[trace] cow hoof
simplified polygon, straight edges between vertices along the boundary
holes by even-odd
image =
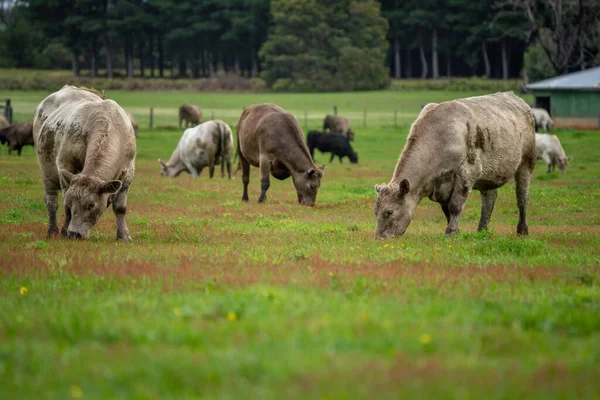
[[[119,236],[118,235],[117,240],[127,242],[132,241],[132,239],[130,235],[128,233],[127,235]]]
[[[49,238],[51,238],[57,236],[59,233],[59,231],[57,227],[51,227],[48,229],[47,236]]]
[[[451,236],[456,234],[460,231],[457,229],[453,229],[447,228],[445,232],[445,233],[447,236]]]
[[[526,225],[522,226],[518,226],[517,229],[517,235],[520,236],[527,236],[528,234],[528,226]]]

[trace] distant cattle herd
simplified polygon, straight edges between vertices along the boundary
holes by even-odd
[[[439,203],[447,219],[446,234],[458,232],[458,220],[468,196],[473,189],[481,192],[482,207],[478,230],[487,229],[499,188],[514,177],[519,215],[517,234],[528,235],[526,212],[529,196],[529,185],[536,158],[544,160],[550,173],[556,165],[563,174],[571,158],[566,155],[556,135],[534,133],[537,129],[552,130],[552,120],[546,110],[532,108],[511,92],[427,104],[412,125],[405,145],[389,183],[375,186],[377,197],[374,209],[377,239],[403,235],[414,215],[418,203],[425,197]],[[21,155],[22,146],[34,145],[45,189],[45,202],[49,217],[48,236],[59,234],[71,238],[87,238],[91,227],[97,222],[108,205],[112,205],[116,217],[117,239],[131,240],[125,219],[127,208],[127,194],[135,172],[136,139],[139,128],[132,114],[94,90],[66,86],[42,100],[36,109],[33,123],[11,124],[0,114],[0,143],[7,144],[9,156],[14,149]],[[356,138],[347,119],[336,115],[326,115],[322,131],[310,131],[305,139],[300,125],[294,116],[275,104],[262,104],[245,107],[237,126],[236,153],[242,173],[243,192],[241,201],[249,201],[250,165],[260,169],[260,203],[266,201],[271,176],[280,180],[292,177],[299,204],[315,206],[325,167],[314,164],[315,150],[331,154],[330,160],[347,158],[353,164],[358,163],[358,155],[350,145]],[[212,179],[216,165],[221,165],[221,177],[231,178],[234,138],[231,128],[221,120],[202,121],[202,112],[196,105],[184,104],[179,108],[179,126],[185,123],[185,131],[167,163],[159,159],[162,176],[175,177],[185,171],[197,178],[206,166]],[[56,215],[59,189],[63,194],[65,220],[59,232]]]

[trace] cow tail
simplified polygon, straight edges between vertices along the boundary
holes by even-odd
[[[225,165],[225,154],[227,146],[226,141],[226,130],[225,123],[220,123],[220,129],[221,149],[221,170],[224,171]]]

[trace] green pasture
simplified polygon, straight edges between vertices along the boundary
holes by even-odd
[[[600,132],[555,131],[572,161],[567,174],[547,173],[540,161],[532,179],[528,237],[516,237],[517,209],[513,183],[501,188],[488,232],[476,233],[480,202],[474,191],[461,218],[461,234],[444,237],[445,219],[438,205],[424,199],[404,237],[385,241],[374,241],[374,184],[389,181],[410,125],[423,104],[459,97],[456,92],[380,92],[325,94],[216,94],[111,92],[107,95],[140,115],[151,105],[161,111],[158,126],[176,126],[177,106],[190,101],[233,124],[245,105],[272,101],[294,112],[302,122],[304,109],[309,113],[309,128],[318,128],[323,115],[337,105],[340,114],[351,116],[357,135],[353,143],[361,164],[328,163],[329,156],[317,154],[317,162],[327,164],[315,208],[299,207],[291,181],[272,181],[266,204],[256,204],[260,186],[257,168],[250,172],[250,203],[241,203],[241,176],[209,179],[206,171],[196,181],[186,174],[174,179],[160,178],[157,158],[168,159],[181,134],[177,129],[141,129],[138,141],[136,176],[130,190],[128,220],[132,243],[116,242],[115,218],[109,208],[87,241],[46,240],[47,219],[41,182],[32,147],[27,147],[21,157],[0,152],[0,384],[0,399],[174,399],[303,398],[334,399],[375,398],[528,399],[599,398],[600,394]],[[26,119],[46,93],[4,92],[0,97],[12,97],[17,119]],[[366,129],[359,124],[364,108],[390,117],[368,119]],[[393,110],[405,114],[393,128]]]

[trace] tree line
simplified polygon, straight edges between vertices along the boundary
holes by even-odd
[[[79,76],[84,68],[90,76],[208,77],[222,71],[250,78],[260,76],[270,85],[283,89],[315,90],[366,89],[384,87],[390,78],[437,78],[443,76],[484,76],[492,78],[507,78],[525,75],[532,80],[597,65],[600,51],[600,2],[594,0],[300,0],[0,0],[0,67],[69,68]]]

